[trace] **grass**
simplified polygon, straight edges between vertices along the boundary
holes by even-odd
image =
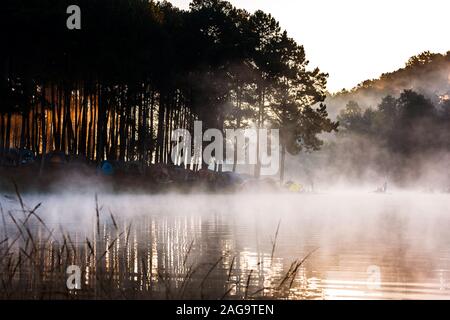
[[[307,254],[304,258],[295,260],[284,274],[270,278],[270,284],[262,287],[258,285],[266,279],[267,275],[256,270],[247,270],[239,265],[239,253],[226,252],[220,253],[210,262],[205,262],[199,259],[200,242],[192,238],[182,249],[183,253],[175,267],[160,257],[160,250],[144,245],[148,238],[139,241],[135,239],[140,235],[139,224],[121,219],[110,210],[105,214],[103,207],[99,203],[99,197],[95,194],[94,227],[84,234],[69,232],[62,226],[57,227],[46,223],[39,213],[41,203],[29,208],[15,185],[15,197],[6,199],[17,204],[18,209],[10,209],[6,211],[0,202],[1,223],[0,240],[0,299],[251,299],[279,299],[302,298],[293,293],[300,269],[316,249]],[[69,265],[78,265],[82,271],[82,290],[68,290],[66,286],[67,275],[66,270]],[[277,226],[270,254],[270,269],[276,259],[276,250],[281,220]],[[262,268],[261,260],[257,268]]]

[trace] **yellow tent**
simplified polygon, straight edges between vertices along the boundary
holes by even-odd
[[[291,183],[289,186],[288,190],[292,192],[301,192],[303,189],[302,185],[295,183]]]

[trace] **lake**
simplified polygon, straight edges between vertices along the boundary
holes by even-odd
[[[64,298],[185,299],[189,298],[220,299],[450,299],[450,196],[445,194],[430,194],[410,192],[383,194],[351,191],[307,194],[178,195],[130,195],[98,194],[97,203],[93,194],[23,195],[24,210],[14,194],[2,199],[3,225],[1,229],[0,264],[3,287],[1,298],[34,298],[43,299]],[[81,290],[68,290],[66,286],[68,265],[78,265],[82,272]]]

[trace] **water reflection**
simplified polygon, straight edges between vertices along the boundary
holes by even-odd
[[[17,204],[10,200],[4,206],[5,227],[2,232],[1,257],[2,298],[128,298],[180,299],[187,298],[218,299],[415,299],[448,298],[450,293],[448,284],[450,252],[448,248],[450,240],[448,206],[449,196],[404,194],[396,196],[352,195],[279,196],[100,196],[99,220],[96,219],[95,206],[90,196],[52,197],[25,197],[31,208],[37,200],[45,203],[39,210],[39,219],[17,209]],[[65,286],[66,267],[72,264],[79,265],[83,271],[83,287],[79,292],[68,291]],[[278,222],[281,229],[276,233]]]

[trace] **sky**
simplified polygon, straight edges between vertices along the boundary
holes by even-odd
[[[383,73],[393,71],[404,66],[409,57],[427,50],[438,53],[445,53],[450,50],[449,21],[450,1],[445,0],[301,0],[228,0],[237,7],[243,8],[252,13],[259,9],[271,14],[279,21],[282,28],[287,30],[289,35],[305,47],[307,58],[310,62],[310,67],[318,67],[329,74],[328,89],[331,93],[345,88],[350,89],[364,80],[377,78]],[[183,9],[188,9],[190,0],[169,0],[176,6]]]

